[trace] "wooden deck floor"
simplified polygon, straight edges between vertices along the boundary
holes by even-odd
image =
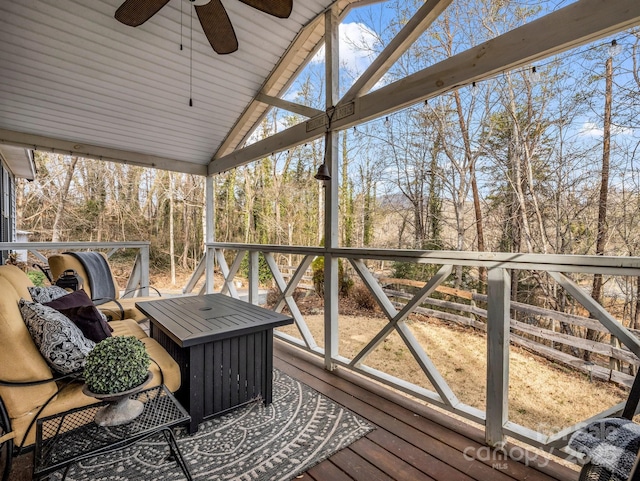
[[[509,481],[516,480],[539,481],[573,481],[578,479],[578,472],[551,461],[539,458],[527,464],[511,459],[492,459],[483,443],[483,434],[480,429],[441,413],[347,371],[339,369],[333,373],[324,370],[318,358],[277,340],[274,349],[274,366],[301,381],[371,422],[377,429],[311,469],[301,479],[320,481],[371,481],[384,480],[415,481],[425,480],[450,481]],[[516,448],[514,457],[521,457],[522,451]],[[477,459],[469,459],[475,455]]]

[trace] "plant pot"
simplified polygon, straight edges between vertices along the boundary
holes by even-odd
[[[139,385],[129,390],[118,393],[100,394],[91,392],[86,384],[83,386],[83,393],[88,396],[93,397],[102,401],[108,401],[109,404],[100,409],[95,415],[94,422],[100,426],[115,426],[125,424],[132,421],[142,413],[144,408],[144,404],[138,400],[130,399],[130,396],[140,391],[150,382],[153,377],[153,373],[149,372],[146,379]]]

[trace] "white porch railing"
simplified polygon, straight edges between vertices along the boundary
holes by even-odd
[[[623,404],[616,405],[597,415],[551,435],[509,421],[510,283],[510,270],[523,270],[544,272],[577,301],[634,355],[640,359],[640,341],[566,274],[597,274],[619,276],[640,276],[640,258],[589,256],[432,251],[335,248],[211,243],[207,245],[207,261],[203,260],[200,275],[207,274],[206,292],[213,292],[213,272],[207,273],[205,266],[212,268],[214,258],[225,281],[214,290],[236,297],[238,293],[233,281],[247,252],[249,256],[249,302],[258,303],[258,255],[263,253],[280,294],[274,310],[279,311],[286,305],[294,317],[301,339],[281,333],[275,333],[284,340],[325,358],[325,365],[338,365],[379,381],[485,426],[486,443],[492,446],[501,446],[507,435],[560,456],[574,455],[565,448],[570,435],[586,422],[621,412]],[[458,399],[405,322],[410,314],[439,286],[449,278],[455,266],[485,267],[488,271],[486,404],[484,411],[465,404]],[[374,296],[388,320],[386,326],[376,334],[360,352],[351,359],[329,353],[338,353],[337,336],[325,336],[325,347],[319,347],[295,302],[293,293],[315,256],[325,256],[325,265],[329,259],[346,259]],[[397,310],[367,266],[365,260],[377,260],[434,264],[440,266],[437,272],[401,310]],[[429,390],[366,365],[367,356],[394,331],[398,333],[435,390]],[[300,259],[297,269],[287,284],[275,261],[278,254]],[[334,323],[325,307],[325,332]],[[228,263],[230,251],[236,251],[232,262]]]
[[[126,296],[149,296],[149,253],[150,243],[145,241],[137,241],[135,242],[22,242],[0,242],[0,251],[27,251],[45,265],[47,264],[47,255],[60,252],[83,250],[106,250],[105,255],[110,258],[117,252],[124,249],[133,249],[137,251],[135,260],[124,291]]]

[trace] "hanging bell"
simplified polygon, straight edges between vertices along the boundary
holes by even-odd
[[[328,168],[326,164],[324,163],[319,166],[319,167],[318,171],[314,177],[318,180],[323,181],[330,180],[331,176]]]

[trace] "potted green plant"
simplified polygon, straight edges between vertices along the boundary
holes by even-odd
[[[84,371],[85,386],[83,391],[88,395],[103,400],[110,401],[110,404],[96,413],[95,422],[102,426],[112,426],[126,423],[134,419],[142,412],[144,407],[142,402],[128,398],[143,388],[151,379],[152,375],[149,370],[150,358],[143,343],[133,336],[114,336],[105,339],[97,344],[87,355]]]

